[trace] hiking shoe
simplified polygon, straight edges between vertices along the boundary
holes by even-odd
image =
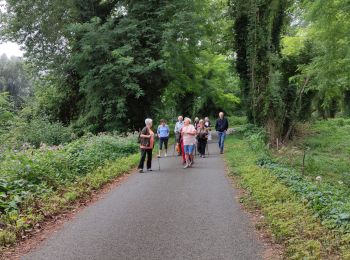
[[[153,171],[151,168],[149,169],[146,170],[148,171]]]
[[[158,158],[162,157],[160,156],[162,155],[157,155]]]
[[[165,157],[167,157],[167,154],[165,154]]]
[[[143,169],[138,169],[139,174],[140,173],[143,173]]]
[[[186,169],[189,168],[189,165],[187,164],[182,168]]]

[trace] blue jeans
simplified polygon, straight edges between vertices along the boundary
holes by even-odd
[[[226,132],[218,132],[218,143],[221,154],[222,153],[224,149],[224,143],[226,135]]]

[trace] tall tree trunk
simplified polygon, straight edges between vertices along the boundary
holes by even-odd
[[[272,1],[266,0],[262,1],[252,0],[248,1],[244,0],[231,0],[231,4],[233,15],[235,19],[235,40],[237,51],[237,70],[242,81],[242,88],[243,100],[246,104],[248,120],[253,123],[266,128],[270,136],[271,144],[275,143],[275,138],[280,138],[282,132],[286,132],[289,130],[283,131],[286,107],[285,101],[283,102],[285,87],[281,81],[280,64],[280,42],[282,27],[283,27],[288,3],[280,0]]]

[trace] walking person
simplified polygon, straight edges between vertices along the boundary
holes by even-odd
[[[207,128],[209,132],[211,129],[210,130],[211,126],[211,123],[209,119],[209,117],[205,117],[204,122],[205,129],[206,128]]]
[[[194,157],[193,153],[196,140],[196,131],[194,127],[191,123],[191,119],[187,118],[185,118],[184,123],[184,125],[182,129],[183,137],[184,150],[185,154],[186,164],[184,167],[185,168],[191,167],[194,161]]]
[[[204,125],[205,127],[208,131],[208,136],[207,141],[211,141],[212,140],[211,129],[212,125],[211,127],[211,121],[210,123],[209,117],[205,117],[204,122],[205,120]]]
[[[180,115],[178,118],[178,120],[175,125],[174,131],[175,135],[176,147],[177,147],[178,155],[179,157],[182,153],[181,152],[182,149],[181,144],[181,131],[184,124],[183,119],[184,118]]]
[[[200,120],[199,123],[197,130],[198,149],[198,153],[199,153],[201,158],[205,158],[205,151],[207,143],[208,135],[208,128],[205,127],[205,123],[204,120]]]
[[[167,157],[168,141],[170,133],[170,132],[169,128],[164,119],[160,119],[160,124],[157,129],[157,133],[159,140],[159,150],[158,157],[161,157],[161,153],[164,143],[165,153],[165,157]]]
[[[226,135],[228,128],[228,120],[224,117],[224,113],[220,111],[219,116],[219,117],[216,122],[215,128],[218,133],[218,143],[221,155],[224,151],[224,143]]]
[[[152,153],[154,145],[154,133],[151,128],[153,123],[152,119],[148,118],[145,121],[145,126],[142,130],[140,134],[140,144],[141,156],[140,161],[138,166],[138,170],[141,174],[143,172],[145,159],[147,154],[147,171],[152,171]]]
[[[183,134],[183,127],[181,130],[180,140],[180,144],[179,149],[181,149],[181,153],[183,165],[187,164],[186,163],[186,158],[184,149]]]
[[[199,118],[197,117],[195,117],[194,122],[194,126],[196,130],[197,130],[197,129],[199,125]]]

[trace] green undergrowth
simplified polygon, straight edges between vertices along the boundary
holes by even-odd
[[[338,216],[331,224],[321,217],[321,213],[328,215],[323,203],[322,196],[326,197],[327,193],[323,194],[325,187],[319,190],[319,186],[313,186],[297,176],[292,170],[288,170],[277,167],[264,144],[264,134],[259,130],[251,132],[244,138],[238,129],[236,137],[229,137],[227,141],[227,152],[225,156],[229,167],[230,173],[249,194],[242,200],[251,206],[260,208],[264,217],[264,224],[271,232],[275,241],[285,246],[285,258],[292,259],[333,259],[339,257],[350,260],[350,236],[347,230],[347,216],[343,208],[341,212],[337,212]],[[302,189],[309,190],[304,194]],[[306,194],[310,197],[304,196]]]
[[[322,182],[326,182],[338,188],[336,189],[350,190],[350,169],[349,165],[350,151],[350,119],[337,118],[315,122],[311,124],[299,124],[297,128],[297,136],[293,142],[290,142],[288,146],[281,149],[275,154],[279,164],[284,164],[289,165],[296,169],[301,170],[304,150],[306,151],[304,177],[314,179],[318,176],[322,177]]]
[[[3,153],[0,162],[0,246],[5,246],[14,243],[19,238],[24,237],[30,232],[37,228],[39,223],[45,219],[51,217],[71,208],[76,201],[87,199],[93,191],[98,190],[102,185],[127,172],[136,165],[139,155],[137,154],[138,146],[134,138],[123,138],[106,135],[87,136],[77,140],[65,146],[55,147],[41,146],[41,149],[28,148],[21,151],[8,151]]]

